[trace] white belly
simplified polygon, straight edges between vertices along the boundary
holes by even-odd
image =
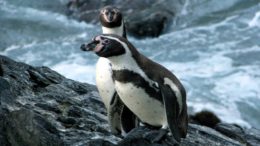
[[[139,119],[143,122],[147,123],[154,126],[167,126],[166,114],[164,108],[163,104],[157,100],[153,99],[140,88],[137,87],[130,83],[123,83],[116,81],[115,83],[115,87],[121,99],[128,108],[136,114]]]
[[[112,70],[110,65],[110,61],[108,59],[101,57],[100,57],[96,65],[96,84],[100,95],[107,109],[108,109],[111,100],[115,91],[114,82],[113,84],[112,75]]]

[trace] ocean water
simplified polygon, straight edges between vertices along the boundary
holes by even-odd
[[[208,0],[181,0],[183,6],[169,29],[162,35],[158,38],[152,38],[138,39],[131,37],[129,39],[142,53],[171,70],[183,83],[188,93],[188,101],[189,111],[196,112],[206,109],[214,112],[224,121],[230,123],[235,123],[247,127],[255,127],[260,129],[260,0],[230,0],[226,1]],[[67,17],[65,14],[65,5],[68,0],[0,0],[0,54],[8,56],[15,60],[20,61],[36,66],[47,66],[55,70],[66,77],[83,82],[95,84],[95,64],[97,60],[97,56],[91,53],[82,52],[79,48],[81,44],[88,41],[94,36],[101,33],[100,26],[77,21]]]

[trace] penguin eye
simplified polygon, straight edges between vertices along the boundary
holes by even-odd
[[[106,39],[102,42],[105,44],[109,44],[110,42],[110,40]]]
[[[107,12],[106,10],[105,15],[108,15],[108,11]]]
[[[113,15],[116,13],[113,11],[110,13]]]

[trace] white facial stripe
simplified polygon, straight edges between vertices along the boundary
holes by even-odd
[[[104,19],[108,22],[111,22],[106,15],[104,15]]]
[[[177,99],[177,103],[178,101],[180,108],[179,106],[180,109],[179,114],[182,110],[182,96],[180,91],[178,87],[168,78],[164,78],[164,83],[165,85],[169,85],[176,95]]]
[[[114,37],[108,36],[104,36],[102,37],[108,38],[114,40],[116,40],[118,42],[125,48],[126,52],[125,54],[118,56],[113,56],[109,58],[112,63],[112,66],[113,70],[119,70],[126,69],[134,72],[142,76],[149,84],[152,87],[157,91],[159,90],[152,85],[158,86],[158,83],[153,81],[154,80],[149,79],[145,73],[143,71],[138,65],[132,56],[132,54],[130,50],[126,44],[118,39]],[[121,58],[122,57],[124,58]]]
[[[119,9],[113,9],[113,12],[118,13],[119,11]]]
[[[104,10],[103,11],[102,9],[101,14],[105,15],[105,13],[109,10],[106,9]],[[112,10],[114,13],[118,13],[120,11],[118,9],[114,9]]]
[[[104,19],[108,22],[110,22],[108,19],[106,14],[108,10],[104,9],[106,10],[102,10],[101,14],[103,15]]]

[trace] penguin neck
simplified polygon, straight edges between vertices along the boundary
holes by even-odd
[[[126,50],[125,54],[124,54],[117,56],[113,56],[108,58],[110,61],[112,65],[112,70],[128,70],[136,72],[139,72],[141,69],[138,62],[139,62],[139,53],[137,52],[130,51],[130,49],[126,49]],[[135,58],[134,56],[135,54]]]
[[[102,26],[103,35],[104,34],[115,34],[126,38],[125,33],[126,35],[124,27],[124,22],[122,22],[120,26],[116,27],[109,28],[109,27]]]
[[[127,53],[119,56],[115,56],[107,58],[110,60],[110,61],[112,65],[112,70],[129,70],[134,71],[135,69],[135,72],[141,68],[139,67],[136,59],[131,56],[133,55]]]

